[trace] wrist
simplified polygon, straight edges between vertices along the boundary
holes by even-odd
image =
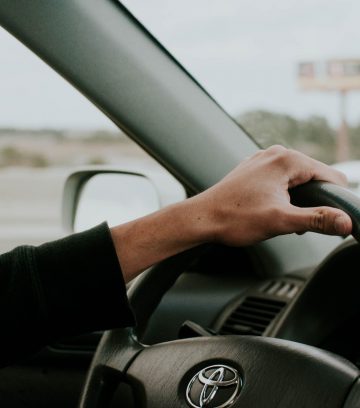
[[[144,217],[110,229],[119,261],[124,275],[125,281],[129,281],[141,272],[150,266],[161,261],[166,258],[201,244],[214,240],[214,223],[211,216],[210,208],[202,196],[197,196],[190,199],[177,203]]]
[[[180,203],[187,208],[186,214],[188,214],[187,219],[190,231],[189,231],[188,235],[197,241],[195,245],[211,242],[216,242],[220,234],[221,226],[220,217],[217,213],[216,206],[214,206],[211,197],[204,193],[200,193],[200,194]]]

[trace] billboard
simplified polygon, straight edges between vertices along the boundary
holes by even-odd
[[[352,90],[360,89],[360,59],[333,59],[323,62],[302,62],[298,64],[298,83],[301,89],[306,90],[339,91],[345,92]]]

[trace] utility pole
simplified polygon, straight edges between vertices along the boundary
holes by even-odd
[[[338,129],[337,135],[336,146],[336,161],[338,162],[345,161],[349,160],[350,156],[350,145],[349,141],[348,128],[346,116],[347,98],[347,91],[342,89],[339,93],[340,97],[340,125]]]
[[[337,162],[349,160],[351,151],[347,120],[347,102],[349,91],[360,91],[360,59],[335,59],[323,62],[304,62],[299,64],[298,69],[298,83],[301,89],[307,91],[314,91],[331,92],[335,91],[339,94],[340,104],[340,122],[337,133],[335,155]]]

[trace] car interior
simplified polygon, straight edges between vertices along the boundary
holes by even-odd
[[[250,247],[236,248],[215,244],[207,244],[175,256],[148,270],[128,286],[128,295],[137,320],[137,327],[84,334],[78,337],[62,339],[23,361],[0,370],[0,402],[3,407],[177,407],[194,406],[223,407],[360,407],[360,360],[358,319],[360,311],[360,276],[356,267],[360,252],[357,241],[360,237],[360,199],[344,188],[318,182],[297,188],[291,194],[292,201],[300,206],[329,205],[348,211],[354,222],[353,238],[332,237],[311,233],[276,237]],[[261,148],[120,2],[113,0],[63,0],[59,2],[14,0],[1,0],[0,5],[0,25],[23,43],[71,84],[175,177],[182,185],[188,197],[197,194],[215,183],[240,162]],[[240,374],[241,384],[226,402],[214,399],[200,406],[186,390],[197,371],[213,364],[234,367]],[[63,197],[64,223],[69,233],[73,231],[80,198],[86,184],[103,171],[92,169],[68,178]],[[137,176],[150,177],[139,170]],[[114,168],[106,172],[122,172]]]

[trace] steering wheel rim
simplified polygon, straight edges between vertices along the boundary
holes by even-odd
[[[289,372],[281,377],[285,382],[292,376],[299,381],[299,373],[312,373],[315,379],[315,372],[322,371],[328,382],[323,389],[330,388],[334,395],[331,396],[332,403],[321,393],[322,385],[318,384],[313,390],[312,383],[303,378],[300,382],[300,388],[305,392],[306,387],[312,389],[313,397],[317,399],[316,406],[341,407],[345,400],[350,401],[352,397],[346,398],[353,384],[358,384],[353,390],[352,394],[359,392],[359,372],[355,366],[339,357],[318,349],[284,340],[243,336],[221,336],[174,341],[149,347],[140,343],[137,335],[142,333],[151,314],[168,288],[173,284],[185,266],[202,248],[198,248],[180,255],[173,257],[145,273],[128,292],[129,298],[136,312],[145,291],[149,296],[149,285],[152,293],[149,310],[140,317],[140,330],[120,329],[105,332],[92,361],[80,402],[80,408],[106,407],[119,381],[129,381],[137,387],[140,398],[137,404],[148,407],[175,407],[186,406],[184,383],[193,377],[196,370],[211,363],[230,364],[234,367],[244,381],[244,387],[229,405],[215,405],[214,401],[210,402],[209,408],[214,407],[277,407],[280,400],[285,408],[284,401],[290,401],[277,386],[279,379],[272,378],[275,369],[274,358],[281,362],[285,360],[298,364],[296,373]],[[292,203],[301,206],[332,206],[346,211],[353,219],[353,234],[356,239],[360,239],[360,200],[346,189],[325,182],[312,182],[294,189],[290,193]],[[147,360],[160,372],[164,371],[162,365],[157,363],[157,359],[164,360],[175,368],[177,360],[173,360],[173,356],[179,356],[179,351],[192,358],[183,363],[181,378],[176,379],[177,383],[171,387],[148,366]],[[253,383],[254,377],[250,374],[252,370],[260,374],[258,363],[252,365],[252,357],[257,361],[266,361],[270,376],[261,376],[265,384],[271,383],[274,405],[267,398],[255,401],[255,396],[260,392]],[[308,397],[304,396],[296,402],[291,401],[292,408],[314,406],[304,403]],[[172,400],[167,400],[162,394],[169,390]],[[173,383],[172,379],[168,376],[167,381]],[[248,396],[254,392],[254,399]],[[347,402],[346,408],[353,407]],[[335,377],[336,381],[329,387]],[[162,280],[167,275],[166,282]],[[157,386],[161,383],[163,388]]]
[[[334,207],[344,211],[351,217],[353,226],[352,231],[352,236],[360,243],[360,198],[347,189],[343,187],[326,182],[318,181],[313,181],[292,189],[290,192],[291,202],[295,205],[301,207],[324,206]]]

